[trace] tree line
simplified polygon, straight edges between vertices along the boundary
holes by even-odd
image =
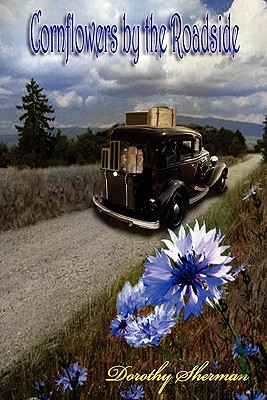
[[[28,167],[35,168],[62,165],[83,164],[89,164],[94,163],[100,160],[102,147],[107,147],[109,144],[111,128],[104,131],[93,134],[92,130],[88,127],[84,132],[71,139],[59,129],[54,133],[55,130],[53,125],[54,119],[54,111],[49,102],[48,97],[44,94],[42,89],[33,78],[26,86],[27,93],[22,98],[22,104],[15,107],[22,112],[19,120],[22,125],[16,125],[19,139],[18,144],[9,148],[5,143],[0,142],[0,167],[6,167],[10,165],[20,167]]]
[[[264,127],[263,131],[263,135],[261,139],[258,140],[256,145],[255,147],[255,151],[259,152],[260,151],[262,153],[264,162],[267,162],[267,113],[263,122]]]
[[[31,79],[30,83],[26,83],[26,93],[22,98],[22,104],[15,106],[22,112],[19,120],[22,125],[16,125],[19,138],[18,144],[9,148],[5,143],[0,142],[0,167],[14,166],[35,168],[62,165],[83,164],[88,164],[100,161],[102,147],[109,147],[110,134],[114,126],[102,132],[93,133],[89,126],[84,132],[71,139],[58,128],[56,133],[53,125],[54,119],[54,110],[50,104],[47,96],[43,94],[43,90],[35,80]],[[202,134],[204,146],[212,155],[230,155],[237,157],[246,153],[247,149],[245,137],[238,129],[236,132],[224,128],[216,129],[215,127],[207,126],[203,127],[196,125],[190,126]],[[267,121],[264,128],[266,132]],[[262,141],[258,145],[262,145]]]
[[[93,164],[99,161],[101,157],[101,151],[102,147],[108,147],[110,139],[110,129],[94,134],[90,128],[87,128],[84,133],[78,135],[74,138],[70,138],[59,129],[57,129],[57,133],[48,137],[41,137],[39,142],[33,142],[32,145],[24,149],[20,144],[9,147],[3,142],[0,141],[0,168],[11,166],[19,167],[42,168],[52,166],[65,166],[77,164],[81,165],[88,164]]]
[[[205,148],[209,151],[211,155],[228,155],[236,157],[246,154],[247,150],[246,140],[241,131],[237,129],[234,133],[232,130],[221,127],[220,129],[210,126],[202,127],[198,125],[191,125],[189,126],[201,133],[203,140],[203,144]]]

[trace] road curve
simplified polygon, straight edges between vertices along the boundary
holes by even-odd
[[[94,208],[80,212],[75,212],[53,219],[40,222],[35,225],[12,231],[3,232],[0,236],[0,291],[1,295],[0,312],[0,369],[7,366],[42,337],[55,331],[66,323],[73,313],[77,311],[101,289],[107,285],[124,271],[133,267],[149,253],[165,234],[164,230],[150,231],[134,228],[130,228],[121,222],[112,220],[99,214]],[[228,190],[234,187],[236,183],[248,175],[260,160],[260,155],[252,155],[248,160],[231,167],[229,171]],[[190,208],[184,222],[189,222],[196,218],[217,201],[221,198],[211,194]]]

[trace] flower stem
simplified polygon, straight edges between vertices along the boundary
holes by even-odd
[[[160,345],[156,346],[155,346],[158,351],[169,359],[172,360],[180,362],[182,364],[188,365],[189,366],[195,366],[191,363],[187,361],[177,357],[164,348]]]
[[[245,354],[244,349],[241,343],[240,342],[238,335],[235,331],[228,318],[222,310],[218,304],[214,303],[213,302],[214,306],[221,316],[225,324],[229,330],[234,339],[235,342],[238,347],[238,350],[240,354],[240,370],[241,374],[246,374],[250,376],[251,372],[250,367],[250,365]]]

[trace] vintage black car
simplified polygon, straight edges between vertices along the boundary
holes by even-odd
[[[122,125],[114,129],[111,135],[110,148],[102,149],[101,170],[101,195],[95,195],[93,200],[98,210],[120,220],[127,222],[129,226],[136,225],[144,228],[153,229],[159,228],[161,222],[174,229],[181,223],[187,205],[196,202],[206,195],[211,187],[221,194],[225,187],[228,171],[226,164],[218,161],[216,156],[210,157],[209,152],[203,147],[201,134],[190,128],[179,126],[170,126],[166,127],[142,125]]]

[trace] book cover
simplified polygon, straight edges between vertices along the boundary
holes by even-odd
[[[68,2],[2,0],[0,6],[0,284],[1,291],[0,323],[0,399],[61,399],[228,400],[264,400],[267,395],[266,288],[266,149],[267,65],[266,50],[267,28],[267,4],[265,0],[163,0],[139,2],[101,0]]]

